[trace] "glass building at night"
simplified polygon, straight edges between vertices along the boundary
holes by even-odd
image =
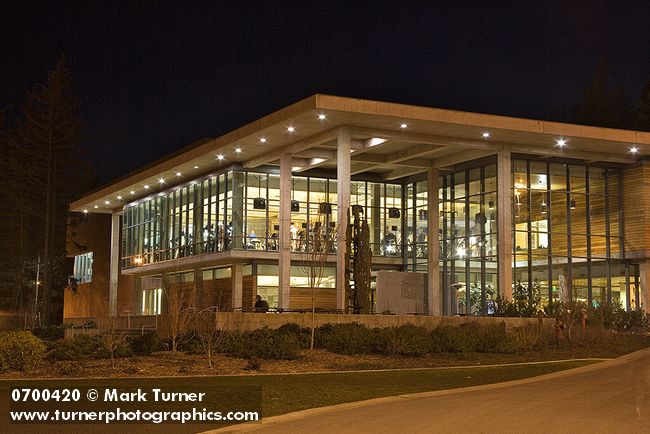
[[[315,95],[223,136],[199,142],[75,201],[70,207],[87,227],[84,249],[75,251],[82,285],[93,285],[106,292],[113,313],[128,311],[146,315],[160,313],[162,288],[192,289],[197,295],[197,304],[235,311],[251,309],[258,294],[276,311],[297,311],[311,306],[308,270],[310,242],[317,237],[332,240],[317,290],[319,310],[345,312],[350,304],[344,289],[346,229],[351,207],[358,206],[369,227],[373,275],[373,299],[389,292],[379,271],[391,271],[397,276],[423,272],[425,285],[411,289],[422,301],[416,315],[490,315],[497,295],[511,299],[514,292],[538,299],[541,306],[568,296],[595,305],[615,301],[628,310],[646,308],[650,239],[646,240],[650,190],[650,133],[589,127],[320,95]],[[65,317],[84,317],[84,302],[66,296]]]

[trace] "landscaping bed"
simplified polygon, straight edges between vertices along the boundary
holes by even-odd
[[[262,359],[247,359],[219,353],[212,355],[212,367],[209,367],[205,354],[186,354],[182,352],[158,351],[146,356],[140,355],[116,358],[112,364],[111,359],[91,357],[81,357],[76,360],[54,360],[46,358],[29,371],[12,371],[0,373],[0,378],[30,378],[133,377],[278,374],[387,369],[428,368],[458,366],[473,366],[581,358],[612,358],[650,346],[650,335],[608,332],[595,343],[587,340],[557,345],[550,344],[544,348],[538,347],[512,353],[447,352],[429,353],[419,356],[386,355],[374,353],[364,354],[337,354],[322,348],[312,350],[302,349],[298,351],[298,358],[290,360]]]

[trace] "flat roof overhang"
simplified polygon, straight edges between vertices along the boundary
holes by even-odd
[[[144,276],[165,273],[172,273],[197,267],[202,268],[208,268],[231,264],[234,262],[257,263],[277,263],[279,256],[278,251],[240,250],[231,250],[224,252],[218,252],[187,256],[170,260],[159,262],[123,269],[120,271],[122,275]],[[403,261],[402,256],[373,256],[372,261],[373,267],[378,265],[385,266],[402,267]],[[291,252],[291,262],[295,265],[310,261],[303,253]],[[329,264],[336,264],[336,255],[327,255],[325,262]]]
[[[633,163],[650,154],[650,133],[510,117],[316,94],[217,138],[200,140],[168,156],[98,189],[71,203],[69,210],[108,213],[117,212],[126,204],[235,164],[251,169],[264,165],[277,165],[281,153],[291,153],[294,174],[318,167],[333,169],[336,165],[336,141],[340,128],[347,128],[352,136],[351,174],[372,173],[390,181],[423,172],[431,167],[448,168],[462,162],[494,154],[499,150],[508,149],[515,153],[546,157],[573,158],[592,162]],[[566,140],[566,147],[558,148],[558,139]],[[637,154],[629,152],[632,145],[638,149]]]

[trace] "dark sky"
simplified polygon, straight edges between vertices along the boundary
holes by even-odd
[[[198,139],[217,136],[316,92],[527,117],[548,118],[559,109],[573,106],[593,76],[600,57],[608,60],[611,84],[620,84],[635,98],[650,75],[650,8],[647,1],[625,2],[518,1],[462,2],[369,1],[237,2],[35,2],[23,0],[3,0],[0,12],[2,26],[0,107],[19,103],[34,82],[41,82],[63,52],[74,75],[75,90],[81,101],[80,112],[90,139],[86,141],[100,181],[107,182]]]

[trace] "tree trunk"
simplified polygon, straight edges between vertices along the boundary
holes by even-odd
[[[49,325],[50,319],[50,315],[52,284],[52,245],[51,241],[52,237],[52,226],[53,220],[52,209],[56,209],[53,203],[53,152],[52,141],[53,117],[52,100],[50,103],[48,137],[47,177],[46,188],[46,208],[45,223],[44,246],[44,264],[43,287],[42,298],[43,304],[41,320],[44,325]]]

